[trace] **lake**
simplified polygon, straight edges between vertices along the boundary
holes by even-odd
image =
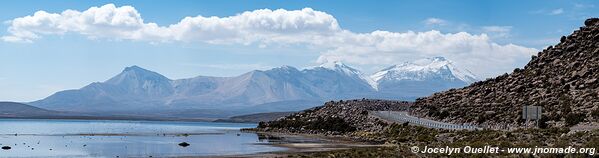
[[[10,150],[0,150],[0,157],[118,157],[168,157],[191,156],[232,155],[279,151],[286,149],[269,145],[267,141],[263,140],[255,133],[242,132],[238,129],[255,127],[257,124],[229,123],[195,122],[145,121],[94,120],[55,120],[33,119],[0,119],[0,146],[11,146]],[[182,141],[191,144],[186,147],[178,146]]]

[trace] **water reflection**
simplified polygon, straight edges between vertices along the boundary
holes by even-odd
[[[197,122],[167,122],[145,121],[106,121],[40,120],[24,120],[2,119],[0,123],[0,146],[10,146],[11,150],[0,150],[0,157],[125,157],[138,157],[191,156],[244,154],[284,150],[283,148],[260,144],[269,142],[276,139],[264,135],[260,136],[254,133],[240,132],[240,128],[256,127],[252,124],[215,123]],[[190,146],[182,147],[177,144],[187,142]]]
[[[304,137],[293,135],[288,135],[282,136],[267,134],[261,133],[257,133],[258,140],[265,143],[272,144],[280,144],[299,143],[324,143],[326,142],[322,140],[317,138]]]

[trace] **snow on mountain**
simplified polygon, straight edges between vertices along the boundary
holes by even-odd
[[[332,62],[330,63],[325,63],[321,65],[313,67],[306,68],[302,70],[305,78],[310,82],[312,86],[317,87],[319,91],[327,97],[324,98],[335,99],[339,99],[356,97],[364,95],[366,93],[372,93],[376,91],[376,90],[372,88],[370,78],[369,78],[356,69],[346,65],[341,62]]]
[[[336,62],[332,62],[324,63],[319,66],[318,66],[311,69],[319,68],[323,68],[339,72],[341,72],[349,76],[352,76],[361,74],[361,72],[351,67],[346,65],[343,63],[339,61],[334,61]]]
[[[413,62],[407,62],[397,65],[392,66],[377,72],[370,76],[374,82],[379,82],[385,80],[424,80],[431,77],[442,77],[442,79],[451,80],[460,80],[465,82],[470,83],[478,81],[477,77],[467,70],[458,68],[451,61],[446,59],[442,57],[435,57],[433,58],[429,58],[417,60]]]
[[[441,57],[436,57],[432,58],[429,58],[417,60],[413,62],[407,62],[389,67],[377,72],[370,76],[376,83],[380,94],[386,97],[401,96],[406,96],[415,98],[429,95],[433,93],[453,88],[463,87],[478,80],[477,77],[467,70],[456,67],[451,61]]]
[[[351,77],[357,78],[369,84],[372,88],[376,90],[377,89],[377,85],[375,81],[370,77],[366,75],[365,75],[360,71],[345,64],[340,61],[335,61],[333,62],[329,62],[321,64],[320,66],[314,67],[307,69],[308,70],[313,69],[311,70],[318,69],[326,69],[331,70],[337,72],[339,72]]]

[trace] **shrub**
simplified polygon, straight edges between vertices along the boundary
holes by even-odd
[[[450,113],[449,112],[444,110],[440,110],[436,107],[431,107],[428,112],[428,115],[434,117],[436,117],[440,119],[444,119],[448,117],[449,115],[450,117]]]
[[[550,119],[548,116],[542,115],[541,119],[537,121],[539,121],[538,127],[542,129],[546,129],[548,126],[547,121],[551,120]]]
[[[404,127],[409,125],[409,122],[406,122],[402,123],[402,126]]]
[[[581,113],[571,113],[567,115],[566,114],[565,122],[567,126],[572,126],[576,125],[581,122],[585,120],[586,115]]]
[[[364,115],[368,115],[368,111],[366,110],[364,110],[359,114]]]
[[[562,114],[564,114],[566,115],[572,112],[572,110],[569,103],[565,103],[563,104],[562,105],[562,110],[561,108]]]
[[[487,117],[484,115],[479,115],[477,121],[476,122],[480,124],[486,122],[487,121]]]
[[[306,129],[317,130],[333,131],[345,133],[346,132],[352,132],[356,130],[356,128],[351,125],[341,118],[336,117],[332,117],[322,118],[319,117],[318,119],[311,121],[306,125]]]
[[[377,125],[384,126],[388,126],[388,123],[384,122],[385,121],[379,120],[378,118],[376,119],[375,120],[375,124]]]
[[[438,115],[439,119],[444,119],[450,115],[448,111],[441,111],[443,112],[439,113],[439,117]]]
[[[258,123],[257,129],[258,128],[266,128],[267,126],[265,122],[261,121]]]
[[[591,112],[591,116],[596,119],[599,119],[599,108],[596,109]]]
[[[435,117],[436,116],[438,116],[439,112],[440,111],[436,108],[438,107],[433,107],[435,106],[431,107],[430,107],[427,115]]]

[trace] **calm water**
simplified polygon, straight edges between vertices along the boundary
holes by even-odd
[[[125,157],[142,157],[197,156],[243,154],[284,150],[284,148],[271,146],[258,139],[258,135],[251,133],[239,132],[240,128],[255,127],[255,124],[221,123],[195,122],[171,122],[149,121],[115,121],[93,120],[34,120],[0,119],[0,146],[11,146],[11,150],[0,150],[0,157]],[[192,145],[186,147],[177,145],[182,142],[187,142]]]

